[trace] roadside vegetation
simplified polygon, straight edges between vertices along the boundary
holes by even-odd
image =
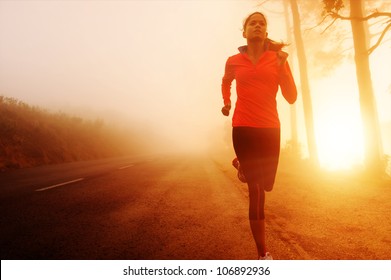
[[[86,120],[76,116],[72,116],[62,112],[54,113],[38,107],[34,107],[16,99],[0,96],[0,170],[29,167],[83,160],[88,160],[116,156],[136,154],[140,153],[148,148],[143,140],[141,135],[135,131],[126,131],[105,123],[102,119],[92,120]]]

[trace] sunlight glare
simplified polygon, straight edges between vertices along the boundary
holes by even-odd
[[[361,164],[363,159],[363,142],[362,129],[359,122],[351,117],[347,117],[346,114],[339,116],[335,114],[331,117],[326,115],[317,131],[317,141],[321,166],[331,170],[348,169]]]

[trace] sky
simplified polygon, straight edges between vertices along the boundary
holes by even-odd
[[[119,119],[125,122],[129,119],[159,127],[165,134],[200,140],[214,123],[224,122],[219,112],[222,104],[220,87],[226,59],[237,51],[237,47],[246,43],[241,36],[241,24],[244,17],[254,10],[255,1],[180,1],[150,0],[144,1],[0,1],[0,91],[2,95],[15,97],[27,103],[48,108],[81,112]],[[191,139],[178,139],[184,146]]]
[[[243,19],[252,12],[258,10],[263,11],[267,15],[269,36],[276,40],[285,40],[287,36],[282,14],[273,11],[273,2],[266,8],[261,9],[256,5],[261,1],[243,0],[179,0],[77,1],[8,1],[0,0],[0,95],[16,98],[27,103],[56,111],[61,110],[94,118],[98,117],[114,120],[121,124],[137,123],[164,135],[176,148],[204,147],[212,137],[210,132],[216,129],[227,129],[227,119],[220,112],[222,104],[221,91],[221,80],[226,59],[237,52],[237,47],[245,44],[241,30]],[[314,122],[322,128],[316,133],[321,149],[320,154],[324,161],[336,145],[332,146],[335,133],[345,134],[347,125],[355,132],[346,135],[346,144],[338,147],[344,153],[352,153],[349,157],[359,161],[362,154],[359,119],[358,95],[353,64],[342,66],[330,77],[324,77],[312,82],[314,110],[318,113]],[[378,86],[381,122],[391,122],[391,111],[384,106],[391,103],[390,83],[391,63],[385,63],[384,53],[390,52],[390,44],[384,44],[373,61],[375,76],[374,81]],[[279,96],[278,103],[282,127],[282,145],[289,137],[289,107]],[[300,140],[305,142],[300,92],[297,107],[299,124]],[[298,70],[293,66],[294,75],[298,84]],[[334,149],[334,155],[342,152]],[[391,62],[390,54],[386,58]],[[390,155],[391,147],[387,147]]]

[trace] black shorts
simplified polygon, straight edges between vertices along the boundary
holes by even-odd
[[[248,184],[259,184],[263,187],[265,191],[271,191],[274,184],[279,159],[280,149],[280,128],[265,128],[243,127],[234,127],[232,133],[234,149]]]

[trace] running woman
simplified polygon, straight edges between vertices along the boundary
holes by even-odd
[[[268,38],[266,17],[261,13],[256,12],[249,15],[245,20],[243,26],[243,37],[247,40],[247,45],[239,47],[239,53],[228,58],[226,63],[224,76],[222,80],[222,93],[224,104],[221,112],[228,117],[231,107],[231,81],[236,80],[237,101],[235,105],[232,121],[232,137],[234,149],[247,183],[249,192],[249,214],[250,226],[258,253],[258,259],[273,259],[265,244],[265,215],[264,211],[265,197],[265,191],[269,192],[273,189],[280,153],[280,123],[277,110],[276,97],[279,86],[284,98],[292,105],[297,99],[297,92],[295,83],[287,61],[288,54],[282,51],[283,43],[276,43]]]

